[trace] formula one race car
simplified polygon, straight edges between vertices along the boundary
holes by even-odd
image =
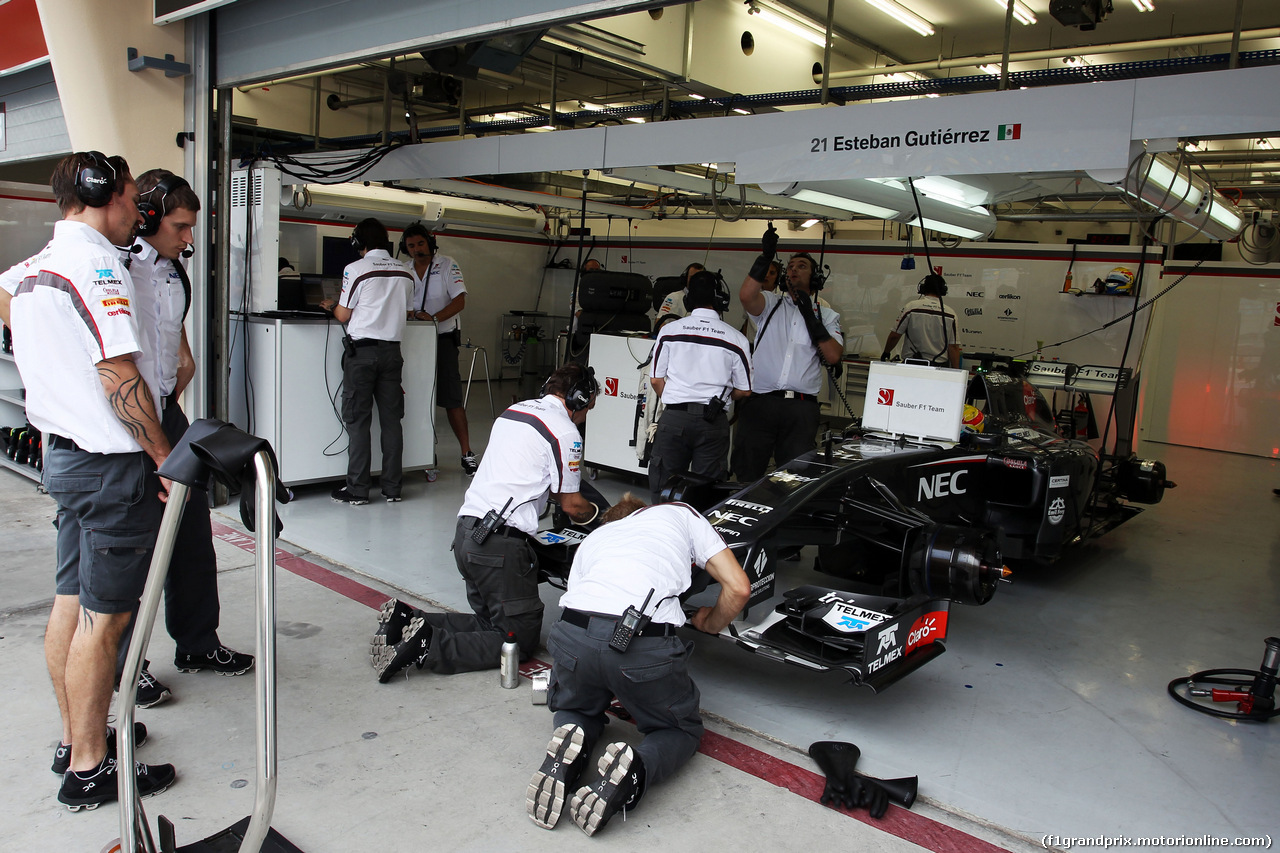
[[[1101,453],[1086,441],[1062,437],[1038,385],[1076,390],[1093,386],[1124,397],[1130,378],[1126,371],[1036,362],[1029,368],[1004,362],[981,368],[968,380],[967,403],[982,414],[983,432],[963,432],[959,442],[928,442],[873,433],[856,424],[837,434],[828,434],[819,449],[792,460],[753,484],[672,482],[666,494],[702,509],[733,551],[753,584],[749,609],[773,598],[779,551],[817,545],[816,570],[839,579],[836,586],[804,586],[788,591],[762,620],[732,624],[722,635],[748,650],[814,670],[840,670],[878,692],[945,651],[950,603],[985,604],[1009,570],[1005,563],[1053,562],[1072,546],[1115,527],[1142,511],[1127,502],[1158,503],[1169,484],[1162,463]],[[550,575],[566,570],[573,542],[561,541],[562,556],[544,562]]]

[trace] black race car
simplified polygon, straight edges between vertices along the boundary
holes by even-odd
[[[963,434],[959,443],[928,443],[868,433],[856,423],[838,434],[828,434],[820,448],[791,461],[753,484],[677,482],[666,493],[702,510],[732,549],[753,584],[749,610],[773,598],[779,553],[808,545],[818,546],[815,569],[838,580],[831,586],[804,586],[788,591],[762,619],[740,620],[721,634],[751,651],[815,670],[844,670],[854,682],[879,691],[945,651],[950,603],[985,604],[1018,562],[1053,562],[1072,546],[1104,533],[1142,511],[1129,502],[1158,503],[1168,483],[1162,463],[1101,453],[1087,441],[1064,438],[1038,385],[1068,390],[1105,389],[1122,399],[1132,391],[1127,372],[1052,363],[989,363],[971,376],[967,400],[983,413],[983,432]],[[564,529],[543,535],[544,571],[553,581],[566,578],[573,547],[583,534]],[[1132,426],[1116,446],[1128,449]]]

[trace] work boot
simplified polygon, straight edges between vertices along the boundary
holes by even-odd
[[[547,829],[553,829],[559,820],[568,792],[584,771],[590,758],[585,749],[585,734],[582,728],[575,724],[567,724],[556,728],[546,749],[546,755],[540,768],[534,773],[527,790],[526,802],[528,815],[535,824]]]
[[[400,642],[403,631],[414,615],[414,608],[404,602],[393,598],[387,600],[381,607],[377,618],[378,626],[370,642],[369,652],[372,666],[377,666],[376,650],[388,646],[393,646]]]
[[[379,683],[387,683],[392,677],[406,668],[409,664],[414,663],[421,669],[429,652],[432,630],[422,615],[413,616],[403,632],[401,642],[393,646],[375,636],[374,643],[379,646],[374,652],[374,667],[377,674]]]
[[[642,760],[628,743],[611,743],[599,760],[597,770],[599,777],[590,784],[579,788],[570,801],[569,807],[573,820],[588,836],[592,836],[605,826],[614,815],[621,811],[634,808],[643,794],[646,776]]]
[[[193,673],[202,670],[210,670],[224,676],[237,676],[247,673],[254,666],[254,659],[251,655],[239,653],[220,645],[208,654],[195,654],[175,653],[175,666],[180,672]]]
[[[54,759],[50,769],[56,774],[63,775],[70,769],[71,745],[60,742],[55,750]],[[114,757],[117,751],[116,730],[114,726],[107,726],[106,731],[107,756]],[[147,738],[147,727],[140,722],[135,722],[133,726],[135,747],[139,747],[145,743]]]
[[[116,757],[108,753],[96,768],[83,774],[68,770],[64,776],[57,798],[72,811],[84,809],[93,810],[103,803],[115,801],[118,797],[117,762]],[[148,765],[138,762],[135,766],[137,790],[140,797],[149,797],[165,790],[175,782],[176,772],[172,764]]]

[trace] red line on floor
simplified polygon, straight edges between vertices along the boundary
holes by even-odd
[[[721,734],[706,731],[698,751],[727,765],[815,802],[820,802],[826,779],[821,775]],[[908,810],[892,806],[880,820],[872,819],[867,812],[838,809],[841,814],[937,853],[995,853],[1003,848]],[[276,566],[376,610],[387,599],[386,594],[276,547]],[[255,551],[255,538],[216,521],[212,522],[214,537],[251,553]],[[521,673],[526,677],[550,667],[534,658],[521,666]]]

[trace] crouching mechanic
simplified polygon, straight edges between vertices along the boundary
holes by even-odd
[[[700,608],[691,619],[694,629],[717,634],[737,616],[750,598],[750,584],[738,561],[706,519],[686,503],[671,503],[650,507],[628,494],[602,516],[606,523],[583,541],[574,557],[560,620],[551,627],[548,644],[554,659],[547,696],[556,727],[540,768],[534,773],[527,791],[527,811],[536,825],[553,829],[566,802],[573,821],[590,836],[596,833],[620,810],[634,808],[648,786],[666,780],[695,754],[704,731],[699,711],[700,693],[688,674],[687,664],[693,645],[676,636],[675,629],[686,622],[679,598],[691,585],[691,564],[704,568],[721,587],[714,606]],[[615,697],[634,719],[643,739],[637,748],[622,742],[609,744],[597,763],[597,775],[577,785],[606,722],[605,711]],[[617,641],[621,617],[634,607],[645,619],[626,643]]]
[[[551,493],[558,493],[561,509],[578,525],[594,522],[602,506],[581,495],[582,439],[578,429],[600,390],[591,370],[572,362],[554,371],[544,384],[542,397],[514,404],[494,422],[486,454],[466,494],[457,522],[453,550],[473,614],[423,612],[393,599],[384,604],[369,651],[381,684],[411,664],[443,674],[499,668],[502,644],[509,633],[514,634],[523,659],[532,655],[540,641],[543,607],[538,591],[537,561],[530,542]]]

